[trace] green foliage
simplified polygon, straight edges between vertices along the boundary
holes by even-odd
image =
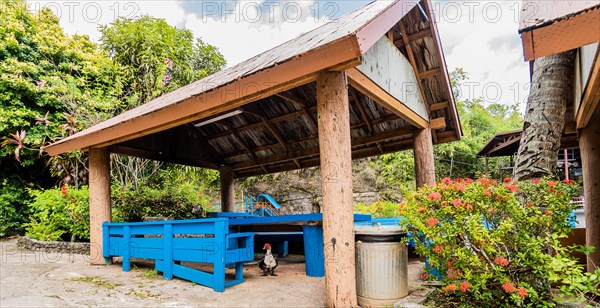
[[[598,276],[582,274],[582,266],[577,264],[559,244],[558,239],[570,232],[569,216],[574,207],[569,201],[576,194],[577,186],[547,179],[513,183],[508,178],[501,186],[493,180],[483,178],[476,181],[468,179],[451,180],[447,178],[434,187],[424,187],[410,194],[401,205],[403,215],[408,218],[407,228],[411,230],[419,254],[427,257],[430,265],[442,274],[444,287],[437,296],[444,298],[437,304],[454,302],[482,305],[493,302],[500,306],[531,305],[553,306],[558,299],[551,294],[551,283],[560,282],[564,284],[559,289],[563,294],[577,300],[584,300],[583,294],[598,286]]]
[[[146,217],[166,217],[174,219],[184,219],[196,217],[191,213],[192,207],[202,204],[206,211],[213,208],[210,202],[211,198],[205,194],[201,187],[187,178],[185,173],[179,172],[177,168],[160,170],[158,174],[146,185],[140,186],[137,190],[130,188],[121,188],[115,187],[113,190],[113,220],[118,221],[141,221]]]
[[[128,95],[136,97],[138,103],[144,103],[153,98],[178,88],[191,82],[205,77],[223,68],[226,63],[224,58],[215,47],[204,43],[201,39],[195,41],[191,31],[186,29],[178,29],[168,24],[165,20],[144,16],[136,20],[121,18],[107,26],[101,26],[99,31],[103,34],[100,40],[104,50],[110,54],[113,60],[121,66],[125,72]],[[168,74],[169,80],[165,79]]]
[[[21,201],[27,199],[27,192],[24,183],[21,183],[17,180],[9,178],[3,178],[1,183],[0,196],[0,237],[5,236],[8,232],[20,229],[22,223],[25,219],[26,214],[26,208],[22,205]],[[19,183],[21,185],[12,185],[15,183]]]
[[[77,187],[87,182],[87,155],[80,151],[76,151],[50,158],[41,151],[42,146],[74,133],[147,101],[152,98],[220,70],[226,65],[224,58],[215,47],[193,38],[191,32],[172,27],[162,20],[145,17],[138,20],[121,19],[103,28],[102,49],[86,36],[67,36],[59,24],[59,18],[46,8],[34,14],[28,11],[24,0],[0,0],[2,11],[0,21],[0,156],[2,186],[0,188],[1,216],[0,236],[29,220],[22,208],[31,200],[24,188],[48,188],[64,184]],[[53,238],[59,237],[52,226],[42,226],[40,221],[34,221],[28,230],[41,229],[40,233],[53,234]],[[165,58],[172,59],[173,67],[169,72],[172,81],[162,86],[167,66]],[[136,176],[153,174],[142,170]],[[62,237],[68,237],[67,231]]]
[[[27,235],[38,240],[68,240],[73,241],[89,239],[89,191],[87,187],[82,187],[79,189],[72,189],[66,186],[61,188],[42,190],[29,190],[33,200],[29,206],[31,222],[27,224]]]
[[[485,170],[484,160],[476,155],[491,138],[497,133],[522,128],[523,120],[518,110],[518,105],[508,106],[501,104],[486,104],[480,98],[473,101],[457,101],[457,111],[462,124],[463,138],[459,141],[436,145],[433,150],[436,161],[436,178],[441,179],[445,177],[481,177]],[[385,185],[405,192],[414,190],[414,160],[412,151],[404,151],[380,156],[374,167],[378,169]],[[451,73],[451,81],[455,95],[458,99],[458,90],[460,86],[468,77],[467,73],[459,67]],[[490,176],[494,178],[502,178],[506,176],[505,171],[501,169],[502,159],[490,159]]]
[[[355,212],[371,215],[373,217],[382,218],[397,217],[399,213],[398,210],[398,204],[393,202],[385,201],[380,200],[371,204],[372,205],[367,205],[363,203],[357,204],[355,207]]]

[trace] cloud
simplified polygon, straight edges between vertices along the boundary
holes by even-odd
[[[228,61],[229,66],[233,65],[287,41],[324,23],[365,5],[370,0],[342,1],[310,0],[291,2],[279,2],[271,0],[243,1],[188,1],[184,0],[156,1],[27,1],[31,11],[47,6],[60,16],[60,22],[67,33],[88,34],[94,41],[99,39],[98,25],[107,25],[120,17],[136,17],[147,15],[164,19],[170,24],[191,30],[196,37],[200,37],[206,42],[218,47]],[[449,71],[462,66],[469,74],[471,83],[462,89],[461,99],[475,99],[483,96],[484,101],[508,104],[520,103],[523,109],[529,86],[529,65],[523,61],[520,39],[517,32],[520,1],[459,1],[434,0],[433,5]]]
[[[523,111],[529,89],[529,66],[523,59],[520,37],[518,33],[518,17],[520,1],[455,2],[445,1],[434,1],[434,8],[449,71],[462,66],[469,75],[470,79],[461,89],[461,99],[472,99],[483,98],[484,103],[520,104]]]

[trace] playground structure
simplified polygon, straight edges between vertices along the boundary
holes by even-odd
[[[261,194],[256,197],[250,196],[245,196],[244,200],[245,210],[248,215],[253,216],[258,216],[262,217],[269,216],[279,216],[281,207],[277,201],[269,194]]]

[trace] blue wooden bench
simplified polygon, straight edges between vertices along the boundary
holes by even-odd
[[[103,254],[105,258],[121,256],[123,260],[122,265],[123,271],[129,271],[131,258],[155,259],[155,269],[163,273],[164,278],[171,279],[175,276],[184,279],[212,288],[216,291],[223,292],[225,288],[243,282],[243,263],[254,260],[254,234],[250,232],[246,233],[235,233],[229,229],[229,218],[211,218],[207,219],[181,220],[129,223],[103,223]],[[206,272],[181,265],[180,261],[206,263],[213,264],[213,273]],[[235,266],[235,279],[225,282],[225,272],[226,264],[231,264]]]
[[[229,226],[236,226],[265,225],[286,224],[301,225],[303,230],[302,232],[304,245],[306,265],[306,275],[312,277],[324,277],[325,273],[324,266],[325,258],[324,253],[323,230],[321,223],[323,219],[322,213],[314,213],[312,214],[302,214],[273,216],[259,217],[229,216]],[[371,216],[362,214],[354,214],[354,222],[365,221],[371,221]],[[228,215],[228,213],[216,213],[215,216]]]

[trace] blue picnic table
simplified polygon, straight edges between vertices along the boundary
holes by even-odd
[[[323,218],[322,213],[258,217],[248,216],[244,213],[213,213],[210,218],[187,220],[175,220],[127,223],[103,223],[103,256],[106,258],[123,256],[122,269],[129,272],[131,258],[155,259],[155,269],[163,273],[164,278],[171,279],[175,276],[212,288],[216,291],[223,292],[225,288],[243,282],[243,263],[254,261],[254,232],[240,232],[243,226],[288,224],[289,225],[302,225],[302,235],[305,248],[306,270],[307,275],[313,277],[324,277],[324,251],[322,222]],[[210,273],[182,265],[180,261],[208,263],[213,264],[214,271]],[[229,281],[225,280],[225,269],[228,265],[235,268],[235,278]],[[354,214],[355,222],[371,221],[371,215]],[[287,236],[280,232],[274,235]]]

